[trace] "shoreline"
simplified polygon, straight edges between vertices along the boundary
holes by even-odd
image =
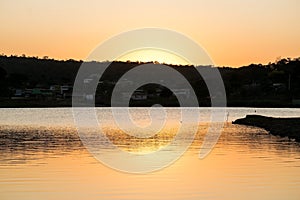
[[[45,101],[39,100],[6,100],[0,99],[0,108],[47,108],[72,107],[72,100],[68,99],[69,100],[43,100]],[[300,105],[282,104],[258,104],[260,105],[252,104],[244,104],[240,103],[242,104],[227,104],[227,107],[238,108],[242,107],[249,108],[300,108]],[[134,102],[128,107],[150,107],[154,104],[156,104],[160,102],[153,101],[149,101],[147,102]],[[168,103],[164,103],[163,107],[182,107],[174,103],[170,102]],[[109,104],[99,103],[96,102],[95,107],[111,107]],[[211,105],[209,104],[204,103],[200,103],[198,107],[211,107]],[[85,107],[85,104],[83,104],[83,107]]]
[[[276,136],[287,137],[290,139],[294,139],[295,141],[300,142],[300,117],[298,118],[279,118],[269,117],[258,115],[248,115],[244,118],[241,118],[236,120],[231,123],[233,124],[237,124],[242,125],[253,126],[265,129],[267,131],[271,134]]]

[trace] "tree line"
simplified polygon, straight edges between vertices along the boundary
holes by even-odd
[[[300,98],[300,58],[283,58],[267,64],[252,64],[236,68],[228,67],[218,67],[224,82],[229,106],[286,106],[284,107],[297,106],[292,102]],[[48,88],[52,85],[65,85],[63,84],[73,85],[77,72],[83,61],[77,61],[72,59],[66,60],[57,60],[46,57],[41,58],[21,56],[12,56],[0,55],[0,97],[9,97],[13,95],[14,89],[37,88],[35,87]],[[131,69],[141,64],[138,62],[120,62],[116,61],[111,63],[109,67],[102,76],[100,81],[102,85],[97,91],[100,97],[104,96],[109,99],[115,83],[119,80],[122,75]],[[209,106],[210,101],[208,91],[204,80],[196,71],[196,67],[214,67],[212,66],[190,66],[168,65],[185,76],[192,86],[198,98],[200,105]],[[169,90],[158,85],[147,85],[142,88],[149,93],[155,93],[155,88],[161,88],[163,92],[162,97],[167,98],[172,102],[172,94]],[[103,103],[109,106],[109,100]],[[97,64],[100,62],[91,62],[91,64]]]

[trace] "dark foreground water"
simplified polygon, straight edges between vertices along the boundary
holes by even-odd
[[[193,143],[180,159],[170,166],[155,172],[137,175],[118,171],[105,166],[96,159],[86,150],[78,136],[74,123],[71,108],[54,108],[50,109],[0,109],[0,200],[17,199],[174,199],[294,199],[300,199],[300,145],[285,138],[280,138],[269,135],[262,129],[237,125],[233,125],[229,122],[246,114],[251,114],[255,113],[270,116],[279,116],[283,117],[300,116],[300,109],[267,109],[229,108],[228,123],[224,124],[222,134],[217,144],[209,155],[203,159],[199,159],[199,151],[209,124],[208,114],[210,109],[202,108],[198,109],[203,117],[201,123],[190,125],[198,127],[198,132]],[[167,109],[172,123],[158,135],[150,140],[139,140],[126,136],[110,121],[108,109],[97,109],[98,118],[105,118],[107,134],[114,144],[124,151],[134,153],[142,153],[154,151],[168,144],[172,140],[177,124],[176,118],[178,109]],[[133,118],[142,124],[149,122],[145,109],[131,109]],[[152,163],[150,159],[146,164],[150,165],[161,158],[157,157]],[[103,149],[103,153],[109,153],[110,148]],[[135,163],[124,163],[124,165],[132,165]],[[173,152],[169,152],[170,157]]]

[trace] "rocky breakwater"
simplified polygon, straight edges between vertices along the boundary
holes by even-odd
[[[238,119],[231,123],[235,124],[246,125],[258,127],[262,128],[266,130],[271,134],[273,135],[277,135],[283,137],[287,137],[290,139],[294,139],[298,142],[300,142],[300,118],[276,118],[257,115],[248,115],[244,118]]]

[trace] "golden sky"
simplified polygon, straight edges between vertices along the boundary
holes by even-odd
[[[93,49],[104,41],[117,34],[134,29],[149,27],[165,28],[180,32],[194,40],[206,50],[216,65],[221,66],[240,66],[252,63],[267,63],[274,60],[278,57],[300,57],[300,51],[300,0],[294,0],[174,0],[109,0],[105,1],[97,0],[41,0],[0,0],[0,53],[35,56],[41,57],[46,55],[53,58],[62,59],[85,59]]]

